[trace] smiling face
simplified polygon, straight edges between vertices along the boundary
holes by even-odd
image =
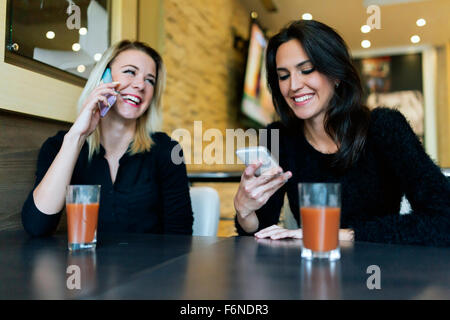
[[[157,69],[155,61],[148,55],[144,52],[139,50],[131,49],[120,53],[111,64],[111,74],[114,81],[120,82],[119,86],[116,88],[120,93],[112,110],[125,119],[137,119],[147,110],[153,97],[156,81],[156,75]]]
[[[325,112],[334,93],[334,82],[327,77],[316,70],[308,57],[301,44],[298,40],[290,40],[279,46],[276,55],[276,62],[279,87],[282,95],[288,105],[299,119],[310,121],[319,120],[323,122]]]

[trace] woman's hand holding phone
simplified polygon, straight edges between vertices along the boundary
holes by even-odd
[[[244,219],[252,213],[261,208],[276,191],[287,182],[287,180],[293,175],[289,171],[284,173],[280,166],[276,167],[270,169],[260,176],[255,176],[255,172],[261,167],[262,163],[257,163],[248,165],[241,176],[241,181],[236,195],[234,199],[234,205],[237,213],[241,219]]]
[[[117,96],[115,89],[119,84],[119,82],[112,82],[110,83],[104,83],[97,86],[90,94],[86,99],[82,108],[82,110],[75,122],[70,129],[70,133],[78,136],[83,139],[87,138],[90,134],[94,131],[98,124],[100,119],[100,114],[98,106],[99,102],[107,103],[107,95],[113,95]]]

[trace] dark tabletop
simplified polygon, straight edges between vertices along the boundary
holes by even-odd
[[[96,251],[71,254],[67,249],[67,235],[61,234],[46,238],[33,238],[20,231],[2,231],[0,235],[0,299],[158,299],[219,300],[340,299],[450,299],[450,248],[341,242],[341,259],[333,263],[316,261],[309,262],[300,258],[301,240],[258,240],[252,237],[221,238],[159,235],[102,234],[98,236],[98,245]],[[81,274],[80,289],[69,289],[73,279],[70,266],[78,266]]]

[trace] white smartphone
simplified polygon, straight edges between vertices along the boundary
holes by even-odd
[[[260,160],[262,163],[261,167],[255,172],[255,176],[259,176],[268,170],[275,167],[279,166],[278,162],[273,158],[267,148],[262,146],[257,147],[241,148],[236,151],[236,154],[243,163],[247,166],[255,163]]]

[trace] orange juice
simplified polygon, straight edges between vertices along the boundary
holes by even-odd
[[[336,207],[302,207],[300,210],[303,238],[303,244],[305,248],[315,251],[324,252],[336,249],[339,242],[338,238],[340,223],[340,208]]]
[[[97,229],[99,203],[82,204],[74,203],[67,203],[66,206],[67,215],[68,235],[68,243],[90,243],[94,241],[96,229]]]

